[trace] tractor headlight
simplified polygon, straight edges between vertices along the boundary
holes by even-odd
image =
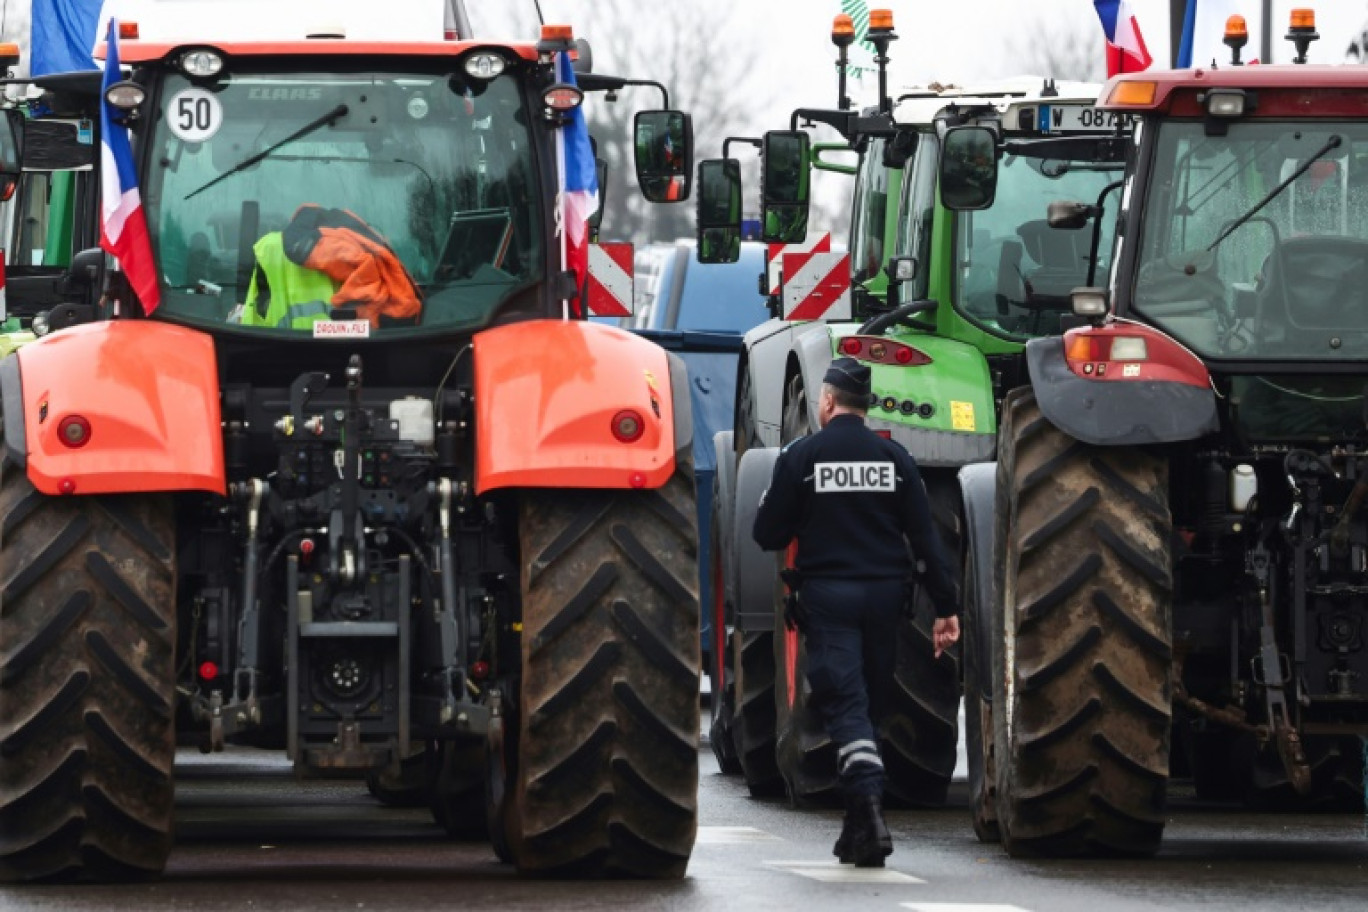
[[[476,53],[466,58],[464,62],[464,68],[467,74],[474,78],[482,80],[491,80],[502,74],[506,67],[506,61],[503,56],[493,53]]]
[[[139,107],[146,98],[146,92],[144,88],[131,80],[123,80],[110,85],[105,92],[105,99],[112,107],[125,111],[130,111]]]
[[[216,52],[209,50],[191,50],[182,55],[180,59],[180,65],[182,69],[188,76],[200,78],[210,77],[218,75],[223,70],[223,58]]]

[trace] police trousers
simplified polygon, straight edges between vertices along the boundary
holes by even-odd
[[[882,795],[885,779],[883,764],[878,750],[877,726],[887,712],[894,683],[898,625],[907,591],[901,579],[874,579],[852,580],[808,578],[803,581],[800,596],[807,615],[804,633],[807,652],[807,676],[813,706],[836,748],[840,788],[848,796]]]

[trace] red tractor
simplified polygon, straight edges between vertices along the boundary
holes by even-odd
[[[1062,335],[1028,342],[1029,384],[1006,397],[996,462],[962,471],[968,527],[966,701],[976,829],[1014,854],[1153,853],[1161,843],[1169,778],[1190,778],[1200,798],[1245,800],[1264,806],[1361,808],[1368,711],[1368,337],[1368,72],[1360,67],[1238,65],[1244,22],[1237,17],[1228,34],[1237,65],[1118,76],[1104,88],[1099,107],[1135,119],[1125,176],[1096,199],[1053,203],[1049,222],[1066,231],[1112,219],[1118,240],[1107,285],[1073,291],[1074,326]],[[959,189],[967,208],[991,190],[994,171],[977,152],[995,139],[976,127],[950,131],[943,181]],[[1290,34],[1301,64],[1316,30],[1310,12],[1295,12]]]
[[[568,27],[545,26],[539,44],[473,39],[460,4],[448,40],[387,45],[329,37],[251,43],[122,41],[123,79],[76,73],[38,78],[42,111],[130,129],[135,177],[155,259],[156,307],[95,249],[76,255],[62,304],[40,315],[41,338],[0,363],[3,434],[0,468],[0,878],[124,879],[161,871],[171,848],[175,746],[246,745],[285,752],[300,776],[370,777],[376,793],[419,793],[451,833],[487,832],[500,855],[525,871],[682,877],[696,833],[699,641],[696,523],[688,385],[681,361],[638,336],[583,320],[583,285],[562,254],[578,226],[559,193],[589,150],[579,106],[586,91],[620,89],[631,81],[572,70],[562,60],[577,51]],[[639,179],[648,198],[687,195],[692,153],[689,116],[665,110],[637,114]],[[672,161],[639,153],[670,136]]]

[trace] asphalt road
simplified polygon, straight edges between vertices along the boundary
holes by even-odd
[[[178,765],[177,846],[164,877],[157,882],[124,886],[29,886],[0,888],[0,910],[235,910],[300,912],[304,910],[527,909],[771,910],[788,908],[931,912],[1117,912],[1160,909],[1363,909],[1368,902],[1368,831],[1358,815],[1278,816],[1214,809],[1176,798],[1163,852],[1157,859],[1022,862],[976,842],[968,824],[963,784],[952,790],[951,806],[939,811],[892,812],[895,852],[884,871],[861,871],[837,865],[828,852],[839,825],[837,812],[795,812],[782,801],[753,801],[737,778],[720,776],[706,747],[702,756],[700,837],[686,878],[680,882],[570,882],[520,878],[483,844],[450,842],[441,836],[425,811],[381,807],[357,783],[294,783],[287,764],[275,756],[243,751],[208,758],[186,753]]]

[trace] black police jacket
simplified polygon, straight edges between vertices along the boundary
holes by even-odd
[[[780,452],[769,489],[764,495],[752,529],[755,541],[765,550],[782,550],[797,538],[796,567],[802,576],[854,579],[906,578],[912,573],[914,557],[927,565],[922,581],[940,617],[959,613],[956,579],[944,547],[934,527],[927,493],[914,459],[901,445],[876,435],[856,414],[835,415],[820,432],[791,443]]]

